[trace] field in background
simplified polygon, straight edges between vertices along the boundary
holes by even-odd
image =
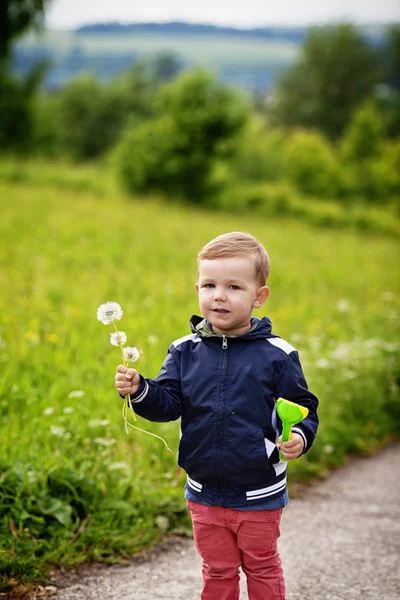
[[[181,64],[187,67],[201,65],[210,69],[225,81],[250,89],[264,89],[270,86],[280,72],[293,63],[299,51],[300,43],[284,40],[273,40],[254,37],[243,37],[215,34],[191,35],[187,34],[173,35],[158,33],[119,34],[59,32],[50,31],[38,36],[30,36],[17,43],[15,51],[15,66],[17,72],[24,71],[32,63],[33,59],[46,58],[51,60],[52,65],[47,78],[48,86],[58,85],[84,72],[94,73],[101,77],[109,77],[129,68],[133,61],[150,59],[165,53],[174,55]]]
[[[127,199],[110,187],[106,194],[97,194],[83,185],[72,189],[57,187],[56,168],[53,177],[38,185],[0,181],[1,214],[0,295],[0,442],[0,568],[2,585],[39,579],[48,564],[69,564],[85,559],[108,559],[116,554],[127,555],[159,538],[166,531],[187,531],[188,525],[182,494],[184,475],[177,470],[175,460],[179,437],[179,424],[139,424],[165,437],[174,453],[170,456],[159,442],[138,432],[124,433],[120,401],[113,388],[114,369],[120,362],[119,351],[108,342],[110,328],[96,321],[97,306],[110,299],[119,302],[125,312],[119,327],[128,334],[128,342],[143,351],[137,368],[148,376],[155,376],[171,341],[188,333],[189,315],[198,312],[195,290],[197,250],[212,237],[229,230],[248,230],[264,242],[271,255],[270,299],[262,313],[271,317],[275,331],[299,350],[309,385],[320,396],[321,431],[311,452],[289,467],[290,483],[323,475],[329,467],[341,464],[348,452],[368,452],[400,430],[398,382],[399,372],[400,279],[398,273],[399,246],[396,239],[344,230],[319,229],[288,218],[284,220],[230,215],[182,206],[157,199]]]

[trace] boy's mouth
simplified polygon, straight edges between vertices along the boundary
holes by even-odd
[[[212,310],[214,311],[212,312],[215,312],[219,314],[228,314],[229,312],[228,310],[221,308],[216,308]]]

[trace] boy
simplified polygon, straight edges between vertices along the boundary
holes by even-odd
[[[285,600],[283,572],[277,548],[282,509],[287,504],[286,463],[279,460],[279,446],[286,460],[293,460],[309,449],[315,437],[318,425],[316,397],[308,390],[295,348],[272,333],[270,318],[252,318],[253,310],[262,306],[268,297],[269,258],[264,246],[249,234],[234,232],[217,236],[198,253],[198,282],[196,286],[202,318],[193,316],[190,322],[192,333],[172,343],[159,375],[153,380],[143,378],[136,370],[118,366],[115,386],[122,396],[130,392],[136,413],[152,421],[168,421],[182,418],[178,463],[187,473],[185,496],[192,518],[195,543],[203,562],[203,583],[202,600],[237,600],[239,596],[239,566],[245,572],[250,600]],[[306,406],[310,410],[307,418],[293,428],[292,440],[281,444],[281,423],[274,406],[279,396]]]

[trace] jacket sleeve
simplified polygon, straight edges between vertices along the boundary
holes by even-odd
[[[293,426],[292,431],[300,434],[304,440],[304,448],[303,453],[307,452],[311,447],[316,435],[319,423],[317,414],[318,400],[316,396],[309,390],[304,376],[297,351],[292,351],[287,357],[281,369],[276,381],[275,393],[277,398],[281,397],[301,405],[309,409],[307,417],[299,423]]]
[[[135,394],[131,394],[131,398],[134,410],[138,415],[154,422],[164,422],[176,420],[181,416],[182,397],[180,372],[175,349],[170,347],[159,374],[154,380],[141,377],[141,385]]]

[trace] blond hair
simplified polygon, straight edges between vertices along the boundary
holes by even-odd
[[[224,258],[240,256],[251,256],[254,262],[256,278],[260,285],[264,286],[269,275],[270,269],[270,263],[268,254],[264,246],[255,237],[250,234],[239,232],[232,232],[220,235],[209,242],[199,251],[197,258],[198,264],[203,260],[214,260],[220,258]]]

